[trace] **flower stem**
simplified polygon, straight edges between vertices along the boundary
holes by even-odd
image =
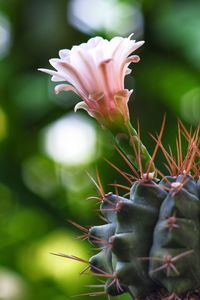
[[[133,128],[130,122],[127,122],[126,126],[115,126],[111,128],[109,128],[113,135],[115,139],[115,141],[118,147],[119,147],[129,160],[140,173],[142,175],[145,173],[154,173],[155,176],[156,174],[156,169],[153,160],[150,155],[147,149],[143,144],[141,141],[139,128],[138,127],[138,132]]]

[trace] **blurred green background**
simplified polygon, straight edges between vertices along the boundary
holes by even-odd
[[[95,278],[79,274],[85,265],[53,256],[49,252],[61,252],[76,255],[87,259],[96,252],[86,241],[75,240],[75,236],[79,233],[66,220],[71,219],[83,225],[101,224],[102,220],[98,216],[98,207],[95,202],[87,200],[88,196],[97,195],[95,188],[86,172],[95,177],[95,170],[97,166],[106,192],[113,189],[108,184],[115,182],[125,183],[117,172],[104,161],[103,156],[126,170],[125,164],[114,150],[109,136],[92,120],[83,112],[73,113],[73,108],[79,98],[71,92],[54,95],[53,84],[48,76],[37,71],[39,67],[49,67],[47,59],[58,56],[58,50],[87,41],[91,36],[99,35],[110,38],[116,35],[128,36],[133,31],[137,40],[145,39],[146,44],[137,52],[141,57],[141,62],[134,66],[133,74],[127,78],[126,87],[135,90],[130,103],[130,111],[133,124],[140,120],[142,139],[152,152],[153,143],[147,132],[155,132],[159,130],[164,113],[167,112],[167,122],[164,137],[164,143],[174,143],[177,117],[181,118],[187,126],[199,123],[200,117],[200,1],[191,0],[185,1],[130,0],[0,0],[0,300],[64,300],[74,295],[91,291],[86,285],[93,282]],[[162,168],[158,155],[157,163]]]

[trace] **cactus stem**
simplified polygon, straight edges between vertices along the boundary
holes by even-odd
[[[165,263],[161,266],[151,271],[151,274],[153,274],[160,271],[164,269],[166,269],[167,275],[168,278],[170,274],[170,270],[173,270],[179,277],[180,273],[179,272],[172,262],[172,258],[171,256],[167,256],[164,258],[164,262],[165,261],[167,262]]]
[[[113,195],[112,194],[112,192],[111,192],[107,194],[106,194],[103,200],[104,201],[105,201],[112,206],[113,206],[114,209],[116,206],[116,204],[109,200],[109,196]],[[119,201],[117,197],[116,196],[116,200]],[[103,210],[105,209],[100,209]]]
[[[150,272],[152,274],[160,271],[164,269],[166,269],[167,273],[167,276],[169,276],[170,269],[174,271],[177,275],[180,275],[179,271],[177,269],[174,264],[174,262],[175,262],[183,257],[184,257],[194,252],[194,250],[190,250],[186,251],[173,257],[171,255],[167,255],[163,257],[165,258],[157,257],[141,257],[138,259],[143,260],[154,260],[163,262],[163,265],[155,269]]]
[[[138,178],[139,180],[140,176],[139,173],[137,171],[135,167],[134,169],[134,167],[130,162],[128,159],[119,148],[119,147],[115,145],[115,148],[120,155],[124,160],[129,167],[131,171],[135,174],[135,178]]]
[[[117,212],[117,208],[116,207],[114,208],[110,208],[106,209],[102,208],[99,210],[98,211],[104,212],[109,211],[113,212]]]
[[[102,239],[96,236],[90,234],[90,228],[92,227],[87,228],[87,227],[82,226],[75,222],[70,220],[67,221],[72,224],[74,226],[80,230],[84,232],[86,232],[86,233],[77,237],[76,238],[76,239],[80,239],[85,240],[89,238],[89,237],[94,240],[93,243],[95,243],[95,241],[99,244],[106,245],[106,248],[110,248],[111,246],[109,241],[105,240]],[[109,210],[108,208],[107,210]],[[101,247],[100,249],[102,249]]]

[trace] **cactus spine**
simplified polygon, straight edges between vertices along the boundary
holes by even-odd
[[[200,289],[200,194],[199,161],[200,154],[198,146],[199,142],[198,128],[191,137],[183,126],[188,145],[188,149],[184,159],[178,154],[177,161],[167,153],[158,137],[156,148],[160,146],[169,163],[170,176],[164,176],[161,180],[155,179],[151,173],[145,173],[135,181],[130,189],[130,195],[129,199],[112,193],[102,194],[102,201],[100,210],[106,221],[104,225],[90,227],[87,235],[91,244],[100,248],[100,252],[89,259],[90,270],[98,276],[105,277],[104,293],[110,296],[115,296],[127,293],[134,299],[190,299],[188,295],[195,293],[196,289]],[[181,149],[180,142],[177,149]]]

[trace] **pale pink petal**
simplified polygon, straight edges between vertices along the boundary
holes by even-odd
[[[77,70],[78,68],[79,72],[84,79],[85,84],[87,87],[89,93],[95,92],[94,91],[97,89],[97,85],[94,66],[90,60],[90,55],[88,58],[87,51],[84,50],[78,47],[73,47],[72,51],[71,49],[71,55],[70,57],[71,61],[71,65]]]
[[[110,44],[110,45],[112,49],[111,48],[112,56],[113,58],[115,54],[115,53],[122,43],[123,43],[124,39],[125,38],[119,37],[115,37],[111,39]]]
[[[62,76],[62,75],[55,71],[47,69],[39,68],[38,70],[42,72],[46,73],[54,77],[51,78],[55,77],[53,78],[55,79],[59,79],[54,81],[64,81],[65,79],[66,78]]]
[[[59,59],[51,59],[50,62],[52,66],[58,70],[59,75],[60,75],[65,78],[65,80],[72,84],[74,86],[75,86],[78,91],[80,91],[80,94],[84,94],[86,98],[89,94],[88,87],[87,83],[84,78],[80,75],[79,71],[78,71],[70,64]]]
[[[59,54],[59,58],[50,59],[50,63],[56,70],[39,69],[49,74],[52,76],[52,81],[66,81],[70,84],[60,84],[56,86],[55,91],[57,93],[70,90],[78,94],[84,101],[76,105],[75,110],[82,108],[88,111],[88,113],[105,124],[107,121],[104,122],[103,119],[108,118],[111,120],[120,114],[120,117],[128,118],[128,111],[127,102],[129,97],[124,89],[124,77],[132,71],[128,67],[131,62],[135,63],[139,61],[139,56],[130,54],[140,47],[145,42],[136,42],[135,40],[131,40],[132,34],[128,38],[116,37],[109,41],[100,37],[92,38],[89,41],[78,46],[74,46],[71,50],[67,49],[60,50]]]
[[[56,94],[60,93],[62,91],[72,91],[76,93],[77,95],[78,93],[78,92],[72,85],[66,84],[60,84],[56,86],[55,89],[54,88]]]
[[[66,80],[62,78],[58,76],[60,75],[53,75],[51,79],[53,82],[58,82]],[[57,74],[58,74],[58,73],[57,72]]]
[[[129,40],[131,40],[131,39],[134,34],[135,33],[131,33],[128,37]]]
[[[70,60],[70,50],[68,49],[61,49],[59,52],[59,57],[63,60],[65,60],[69,62]]]
[[[98,36],[90,39],[89,39],[87,43],[84,43],[80,44],[80,46],[83,50],[84,49],[88,50],[96,47],[103,39],[103,38]]]
[[[121,57],[122,60],[129,56],[131,53],[135,51],[145,43],[143,42],[145,41],[130,43],[134,41],[130,41],[129,43],[131,44],[128,44],[128,42],[125,48],[122,52],[120,57]]]
[[[90,48],[90,52],[97,67],[101,62],[102,62],[108,59],[112,58],[111,51],[109,46],[109,42],[106,40],[101,40],[97,46],[95,48],[91,49]]]
[[[102,62],[99,66],[99,68],[101,76],[102,87],[105,95],[111,95],[116,92],[117,89],[118,91],[118,88],[116,88],[116,83],[114,82],[113,73],[113,63],[112,59],[108,59],[108,60]]]
[[[89,52],[79,48],[80,49],[74,49],[71,54],[71,59],[73,66],[77,69],[78,67],[80,71],[81,69],[81,74],[84,74],[85,78],[88,82],[90,90],[90,94],[95,93],[93,92],[99,91],[102,87],[100,83],[101,80],[100,77],[98,68],[92,56]]]
[[[126,63],[132,63],[130,62],[136,63],[140,61],[140,57],[137,55],[131,55],[133,56],[129,56],[126,60],[125,59]]]
[[[120,69],[119,72],[118,79],[119,77],[122,81],[123,84],[124,80],[124,78],[127,74],[131,74],[130,73],[131,70],[127,67],[132,63],[136,63],[140,61],[140,57],[136,55],[132,55],[125,59],[124,63],[122,64]],[[128,70],[128,73],[127,72]]]

